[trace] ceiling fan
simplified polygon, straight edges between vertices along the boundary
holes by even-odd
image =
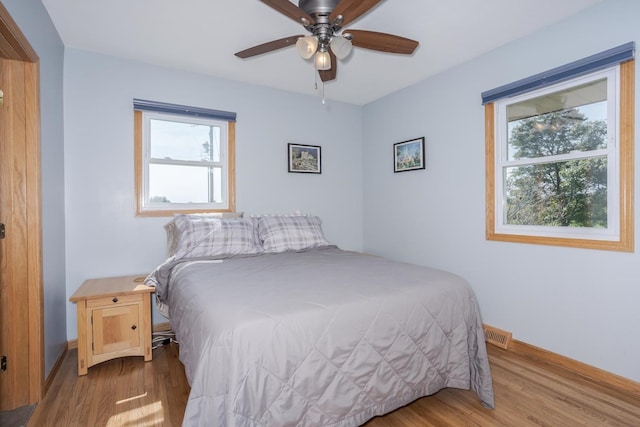
[[[299,7],[288,0],[259,0],[286,16],[301,24],[311,35],[296,35],[272,41],[235,53],[239,58],[246,58],[266,53],[296,44],[298,52],[302,58],[307,59],[314,57],[315,66],[323,82],[335,79],[337,72],[337,59],[343,59],[349,55],[352,46],[385,52],[401,54],[412,54],[419,43],[413,40],[395,35],[378,32],[361,30],[343,30],[344,26],[355,20],[378,4],[382,0],[299,0]]]

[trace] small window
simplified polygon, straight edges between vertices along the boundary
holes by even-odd
[[[487,239],[496,240],[627,251],[633,251],[633,167],[633,61],[627,61],[555,84],[498,99],[486,105]]]
[[[136,156],[137,215],[168,216],[176,212],[228,212],[234,210],[234,122],[220,119],[161,111],[144,111],[139,109],[134,112]]]

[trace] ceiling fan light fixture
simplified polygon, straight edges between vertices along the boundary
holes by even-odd
[[[318,51],[315,56],[315,66],[318,71],[322,71],[331,69],[331,58],[329,52],[325,51]]]
[[[330,48],[337,58],[342,60],[348,56],[352,49],[352,42],[348,39],[342,36],[334,36],[331,40],[330,44]]]
[[[304,60],[314,61],[314,68],[320,72],[315,74],[324,82],[336,79],[338,62],[349,57],[353,46],[388,53],[411,55],[419,45],[417,41],[391,34],[365,30],[344,29],[346,25],[354,21],[380,3],[381,0],[260,0],[276,11],[302,25],[309,35],[296,35],[260,44],[236,53],[237,57],[245,59],[295,45],[298,53]]]
[[[318,38],[312,35],[308,35],[310,36],[301,37],[297,40],[296,44],[296,48],[298,53],[301,57],[305,59],[309,59],[316,53],[318,46]]]

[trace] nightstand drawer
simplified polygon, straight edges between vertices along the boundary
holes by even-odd
[[[143,300],[143,294],[138,294],[134,295],[117,295],[87,300],[87,308],[100,307],[106,307],[114,305],[122,305],[130,303],[136,303]]]

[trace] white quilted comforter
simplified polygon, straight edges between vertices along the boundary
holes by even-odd
[[[172,327],[180,346],[180,354],[191,389],[183,426],[356,426],[377,415],[381,415],[446,387],[473,389],[486,407],[493,407],[494,401],[491,376],[477,302],[471,289],[463,279],[450,273],[329,247],[307,251],[210,261],[205,260],[160,266],[146,281],[156,286],[160,302],[168,304]]]

